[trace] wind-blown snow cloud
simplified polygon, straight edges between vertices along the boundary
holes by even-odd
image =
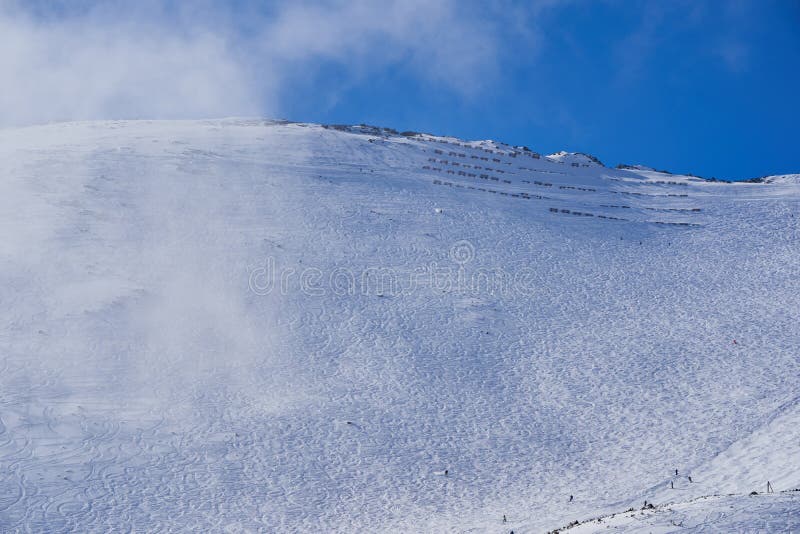
[[[225,37],[209,31],[177,32],[153,21],[137,20],[124,22],[93,11],[53,21],[39,19],[15,6],[0,7],[0,121],[2,125],[44,122],[48,120],[149,117],[166,118],[253,113],[259,109],[259,101],[248,79],[244,64],[234,56]]]
[[[286,2],[266,7],[244,2],[235,9],[223,3],[205,2],[191,13],[164,0],[147,2],[135,9],[120,3],[90,4],[81,8],[55,3],[35,10],[18,2],[0,2],[0,125],[32,124],[54,120],[113,118],[189,118],[242,115],[279,115],[281,98],[291,94],[291,82],[314,80],[321,67],[333,64],[343,74],[341,84],[362,81],[378,69],[401,69],[425,83],[437,84],[459,96],[470,97],[480,93],[499,72],[502,20],[487,21],[483,7],[451,0],[424,2],[419,0]]]

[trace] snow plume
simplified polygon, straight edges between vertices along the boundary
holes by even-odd
[[[292,84],[314,82],[318,71],[331,66],[341,73],[335,85],[325,88],[334,98],[338,88],[352,86],[384,68],[401,69],[425,83],[438,84],[461,96],[473,96],[485,88],[487,81],[499,73],[498,60],[502,55],[500,34],[511,12],[447,0],[426,3],[418,0],[286,2],[264,5],[243,1],[235,6],[213,1],[193,3],[191,12],[184,6],[164,0],[151,0],[134,5],[117,2],[48,3],[37,9],[40,4],[0,0],[0,126],[67,120],[118,118],[192,118],[280,114],[281,104],[292,98]]]
[[[162,118],[205,117],[229,114],[251,114],[260,110],[258,99],[249,80],[244,63],[236,58],[225,35],[197,25],[191,29],[177,30],[144,15],[121,15],[98,10],[64,14],[55,20],[21,9],[19,4],[0,3],[0,78],[3,90],[0,94],[0,126],[51,121],[108,118]]]
[[[99,395],[111,405],[148,403],[154,407],[188,410],[209,380],[222,382],[239,394],[257,398],[263,410],[271,410],[290,397],[280,383],[252,386],[253,369],[273,369],[284,362],[276,316],[280,303],[275,299],[253,295],[247,284],[248,263],[268,232],[244,222],[257,219],[269,229],[279,221],[298,224],[285,210],[280,188],[274,187],[263,165],[275,151],[267,128],[253,121],[253,127],[235,121],[222,133],[223,121],[175,123],[155,136],[152,124],[143,121],[109,125],[112,136],[100,133],[90,124],[56,124],[40,128],[0,130],[0,175],[8,177],[0,186],[0,252],[2,301],[17,303],[0,313],[0,320],[16,326],[8,339],[25,347],[14,354],[27,362],[19,375],[33,383],[40,382],[42,373],[64,376],[61,393],[81,405],[89,395]],[[213,148],[228,144],[257,149],[255,158],[240,162]],[[37,161],[39,155],[52,153],[64,158],[54,165]],[[261,140],[242,143],[241,136],[256,130]],[[301,147],[295,154],[301,162],[308,157]],[[30,153],[21,153],[17,145],[29,143]],[[65,142],[54,152],[53,141],[60,137]],[[13,221],[25,221],[15,231]],[[0,342],[8,354],[6,338]]]
[[[279,304],[273,299],[258,301],[250,296],[245,279],[248,246],[252,246],[247,230],[234,221],[255,216],[255,209],[265,221],[280,208],[281,200],[275,192],[267,198],[251,191],[264,177],[247,165],[232,166],[229,162],[204,161],[200,164],[187,164],[185,169],[172,174],[155,170],[163,179],[150,181],[139,195],[141,227],[134,225],[133,230],[141,232],[142,248],[134,247],[132,255],[141,254],[143,260],[123,269],[126,275],[138,280],[144,296],[133,306],[132,323],[122,327],[134,333],[135,341],[144,343],[133,357],[141,383],[148,384],[154,396],[173,396],[177,390],[189,391],[210,381],[222,381],[244,394],[263,396],[256,387],[250,390],[248,377],[259,367],[272,368],[280,359],[274,320]],[[280,385],[271,383],[270,391],[277,391]]]

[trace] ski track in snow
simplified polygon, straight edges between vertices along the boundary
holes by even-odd
[[[0,501],[0,530],[7,532],[205,531],[538,532],[652,501],[675,504],[686,517],[713,530],[715,512],[732,505],[730,531],[798,528],[797,497],[784,493],[757,507],[744,497],[696,501],[704,495],[763,491],[767,479],[780,491],[800,487],[800,382],[800,185],[790,180],[771,184],[718,184],[648,171],[608,169],[570,155],[538,159],[503,145],[377,135],[266,121],[207,121],[71,123],[0,131]],[[527,273],[524,291],[468,290],[422,282],[412,292],[381,291],[312,295],[299,291],[298,273],[311,266],[325,275],[346,268],[359,275],[372,268],[391,268],[405,284],[416,270],[433,264],[457,270],[452,248],[466,240],[474,253],[462,266],[465,274],[494,269]],[[295,269],[288,293],[256,294],[247,283],[269,257],[281,269]],[[633,521],[619,528],[645,529]]]

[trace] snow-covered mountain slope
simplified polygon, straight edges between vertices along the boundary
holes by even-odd
[[[638,168],[613,170],[580,156],[547,157],[494,142],[469,142],[362,127],[331,127],[263,121],[71,123],[0,131],[0,530],[5,532],[138,531],[539,532],[651,502],[708,511],[731,506],[755,525],[797,525],[799,499],[781,492],[779,505],[752,507],[743,499],[694,501],[704,495],[763,491],[768,479],[778,492],[800,487],[800,184],[792,179],[730,185]]]
[[[766,183],[781,184],[796,185],[800,184],[800,174],[789,174],[787,175],[769,176],[762,179]]]
[[[682,532],[796,532],[800,525],[800,515],[797,510],[798,496],[789,492],[778,494],[708,496],[687,502],[657,506],[650,508],[635,510],[585,521],[557,531],[562,534],[582,534],[598,532],[638,532],[659,533]]]

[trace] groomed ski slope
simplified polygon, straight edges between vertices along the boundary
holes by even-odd
[[[496,143],[393,134],[384,130],[249,120],[89,122],[0,130],[0,532],[208,531],[244,532],[540,532],[643,505],[672,503],[707,519],[699,529],[715,530],[714,517],[736,517],[736,523],[718,523],[721,531],[797,529],[800,495],[790,493],[744,498],[770,481],[777,492],[800,487],[800,185],[797,175],[732,185],[638,168],[616,170],[578,153],[546,156]],[[732,498],[695,499],[732,493]]]

